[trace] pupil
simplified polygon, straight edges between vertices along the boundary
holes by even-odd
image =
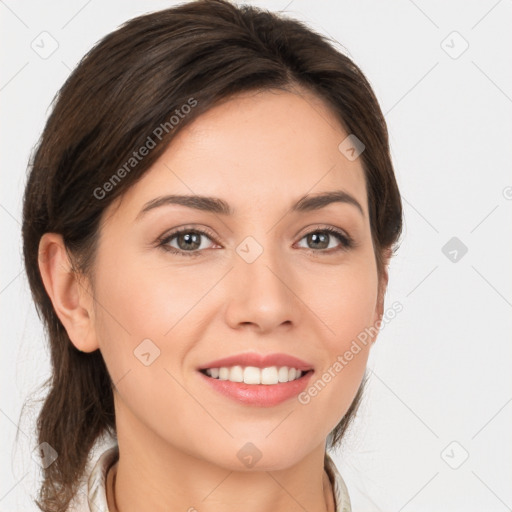
[[[186,243],[184,248],[194,248],[194,249],[199,247],[200,243],[198,240],[199,237],[197,233],[189,234],[191,233],[187,233],[183,235],[182,236]],[[193,246],[190,245],[191,242]]]
[[[328,246],[327,239],[327,234],[323,233],[319,234],[314,233],[310,235],[310,241],[313,241],[313,243],[317,243],[319,240],[322,247],[322,248],[326,248]],[[323,239],[323,241],[321,240],[319,239]]]

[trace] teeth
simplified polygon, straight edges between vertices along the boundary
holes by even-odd
[[[229,375],[228,380],[232,381],[233,382],[244,382],[244,371],[242,367],[240,366],[233,366],[229,371]]]
[[[260,384],[262,379],[261,370],[256,367],[246,367],[243,371],[243,379],[244,383],[249,384]],[[233,370],[237,367],[233,367],[231,371],[230,377],[233,375]]]
[[[281,367],[280,369],[279,367],[278,376],[279,382],[288,382],[289,380],[289,369],[286,367]]]
[[[205,370],[208,376],[222,380],[228,380],[232,382],[243,382],[246,384],[259,384],[270,385],[288,382],[295,380],[301,377],[303,372],[295,368],[271,366],[266,368],[234,366],[232,367],[211,368]]]

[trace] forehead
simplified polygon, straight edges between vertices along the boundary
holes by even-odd
[[[237,212],[263,208],[269,212],[274,206],[281,211],[283,204],[290,204],[301,196],[332,190],[343,190],[357,198],[367,215],[365,179],[361,159],[348,160],[338,147],[348,135],[335,115],[319,97],[307,92],[295,93],[271,90],[239,94],[205,112],[179,132],[159,159],[136,184],[124,194],[121,207],[134,217],[146,202],[166,193],[203,195],[223,198]]]

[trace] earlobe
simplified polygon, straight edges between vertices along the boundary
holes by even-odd
[[[57,315],[66,330],[71,341],[78,350],[85,352],[91,352],[99,348],[96,337],[93,322],[93,299],[91,294],[79,280],[77,274],[73,271],[71,262],[68,257],[62,235],[55,233],[46,233],[40,238],[38,265],[45,288]]]

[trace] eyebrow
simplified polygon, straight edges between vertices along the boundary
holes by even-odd
[[[212,213],[230,216],[234,214],[234,210],[225,200],[218,198],[206,196],[192,195],[166,195],[154,199],[146,203],[135,219],[136,222],[149,211],[162,206],[175,204]],[[364,211],[361,205],[353,196],[346,192],[341,190],[337,190],[311,195],[306,195],[300,198],[291,208],[291,212],[306,212],[318,210],[327,206],[332,203],[342,203],[349,204],[357,208],[364,218]]]

